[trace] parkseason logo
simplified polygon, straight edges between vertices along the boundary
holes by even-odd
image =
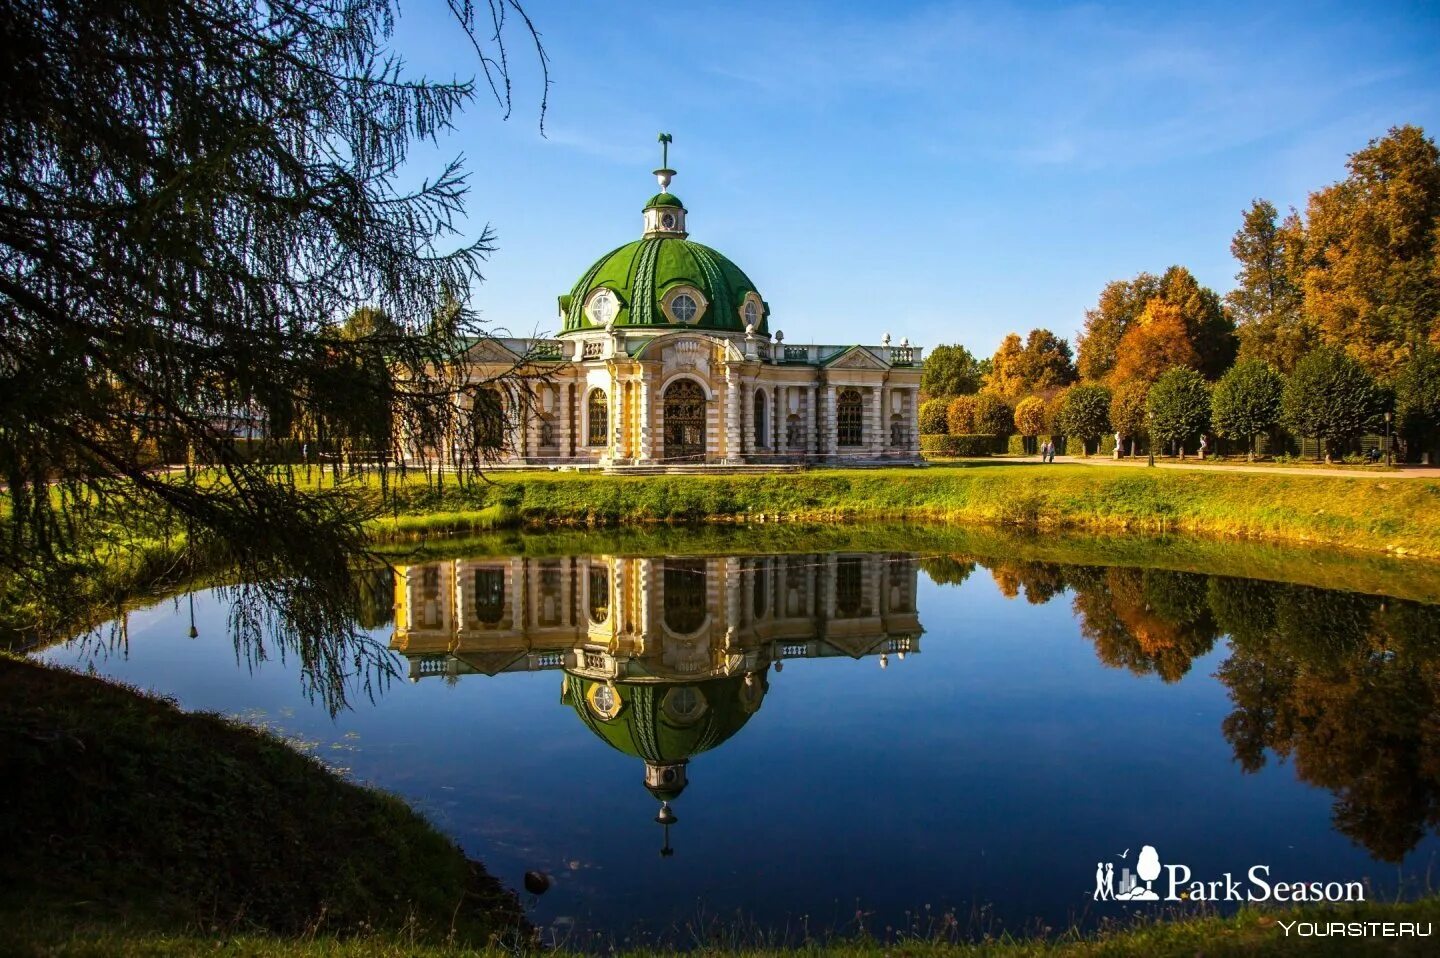
[[[1155,901],[1256,902],[1365,901],[1362,882],[1299,882],[1271,881],[1269,865],[1252,865],[1238,881],[1231,872],[1224,872],[1218,879],[1196,880],[1187,865],[1162,862],[1155,845],[1143,845],[1132,862],[1128,848],[1118,856],[1119,862],[1096,862],[1094,896],[1095,901]]]

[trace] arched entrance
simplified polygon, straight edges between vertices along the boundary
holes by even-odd
[[[698,383],[688,379],[680,379],[665,390],[663,406],[664,459],[668,461],[697,461],[703,459],[705,452],[705,395]]]

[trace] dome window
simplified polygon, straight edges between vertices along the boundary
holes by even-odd
[[[671,302],[671,310],[677,320],[687,323],[693,321],[698,311],[698,306],[693,298],[687,294],[682,293],[674,298]]]
[[[758,324],[759,314],[758,306],[752,298],[744,304],[744,317],[747,325],[754,325]]]
[[[598,326],[605,326],[614,320],[618,312],[619,305],[618,300],[614,293],[610,290],[602,288],[595,291],[590,297],[586,305],[586,312],[592,323]]]
[[[665,297],[663,303],[663,309],[672,323],[688,325],[697,322],[704,313],[708,305],[703,295],[696,288],[685,286],[670,291]]]

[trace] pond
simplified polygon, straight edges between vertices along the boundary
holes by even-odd
[[[332,715],[295,650],[232,643],[230,593],[209,590],[131,613],[122,624],[39,655],[169,695],[186,708],[219,711],[274,728],[354,778],[402,795],[513,888],[530,869],[553,876],[548,894],[525,898],[534,922],[566,940],[688,940],[721,926],[786,936],[900,928],[1020,931],[1086,925],[1164,904],[1116,899],[1166,895],[1184,873],[1207,882],[1230,874],[1247,893],[1250,874],[1278,883],[1362,883],[1366,899],[1418,889],[1433,864],[1440,811],[1440,606],[1405,597],[1115,562],[1113,549],[1074,547],[1059,561],[1001,541],[977,552],[935,550],[902,530],[846,546],[832,530],[822,551],[797,551],[803,536],[745,551],[744,539],[615,543],[580,556],[532,543],[405,564],[376,586],[367,623],[372,655],[353,656],[346,707]],[[1140,864],[1142,849],[1168,866],[1152,879]],[[1304,569],[1304,562],[1281,558],[1266,567]]]

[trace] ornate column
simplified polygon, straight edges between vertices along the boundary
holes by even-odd
[[[888,438],[885,434],[885,407],[886,389],[883,382],[872,388],[873,406],[871,411],[873,426],[867,446],[872,458],[878,458],[883,454]]]
[[[915,387],[908,390],[909,407],[907,418],[907,427],[909,451],[912,458],[920,458],[920,433],[918,424],[919,388]]]
[[[741,390],[739,386],[739,377],[734,367],[727,364],[725,372],[726,400],[726,420],[724,428],[725,442],[724,458],[728,461],[740,461],[740,411]]]
[[[838,437],[837,385],[827,383],[825,395],[824,420],[824,448],[821,453],[833,457],[839,454]]]
[[[651,425],[652,419],[649,386],[648,380],[642,376],[638,384],[638,420],[639,448],[637,452],[638,459],[643,462],[648,462],[653,458],[652,437],[652,430]]]
[[[629,436],[625,428],[625,383],[611,372],[611,446],[609,450],[611,461],[622,460],[628,455],[629,443]]]
[[[788,422],[788,410],[783,403],[786,398],[786,388],[777,385],[773,388],[771,405],[772,409],[772,449],[778,454],[786,452],[786,441],[785,426]]]

